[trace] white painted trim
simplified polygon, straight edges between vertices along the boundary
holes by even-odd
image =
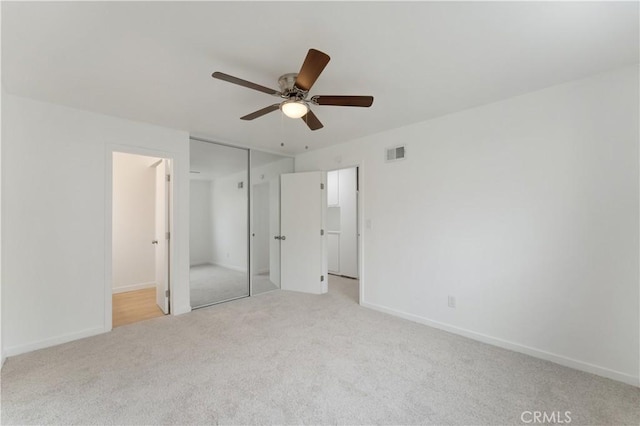
[[[521,353],[537,358],[582,371],[615,380],[638,387],[640,387],[640,377],[635,377],[624,373],[574,359],[519,344],[487,335],[408,313],[367,302],[361,301],[361,306],[435,328],[495,346]]]
[[[364,301],[365,287],[365,246],[364,242],[365,234],[365,214],[364,187],[363,183],[365,174],[364,160],[362,160],[358,166],[359,169],[357,178],[358,186],[357,199],[358,221],[357,228],[359,233],[358,244],[358,250],[359,248],[358,257],[359,257],[358,262],[359,274],[358,278],[359,286],[359,302],[361,306]]]
[[[10,347],[6,349],[5,354],[8,357],[17,355],[28,352],[53,346],[88,337],[100,334],[106,331],[101,327],[95,327],[78,332],[60,335],[55,337],[33,342],[27,344]]]
[[[210,261],[211,262],[201,262],[196,264],[190,265],[190,268],[194,267],[207,266],[217,266],[236,271],[246,273],[248,269],[233,265],[223,263]],[[266,272],[269,272],[269,269],[266,269]]]
[[[240,272],[247,273],[247,268],[240,267],[235,265],[233,265],[217,262],[212,262],[209,264],[222,267],[236,271]]]
[[[157,285],[156,284],[155,282],[147,282],[143,283],[140,283],[122,286],[114,287],[112,290],[112,294],[115,294],[127,292],[144,289],[149,288],[153,288]]]

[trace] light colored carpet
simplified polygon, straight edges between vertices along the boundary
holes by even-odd
[[[195,308],[248,295],[248,290],[247,277],[246,273],[211,264],[203,264],[190,267],[190,302],[192,307]],[[255,295],[278,289],[278,287],[270,281],[268,273],[253,276],[253,294]]]
[[[248,281],[246,272],[242,272],[211,264],[195,265],[190,268],[190,302],[192,307],[198,307],[249,295],[248,286]]]
[[[275,284],[271,282],[269,276],[269,272],[264,274],[258,274],[253,276],[253,283],[252,281],[253,289],[253,294],[255,295],[278,289],[278,288]]]
[[[638,424],[640,420],[640,389],[627,385],[484,344],[357,306],[357,281],[330,276],[330,293],[320,296],[278,291],[214,306],[176,317],[166,316],[118,328],[113,332],[7,359],[2,372],[2,424],[416,424],[519,424],[522,411],[571,411],[572,424]]]

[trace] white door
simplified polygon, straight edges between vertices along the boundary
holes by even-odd
[[[168,296],[169,284],[169,214],[169,184],[167,176],[169,175],[168,160],[162,159],[156,167],[156,185],[155,208],[155,256],[156,300],[159,307],[165,314],[169,314],[169,300]]]
[[[327,202],[325,186],[326,174],[322,172],[281,174],[281,230],[280,234],[281,254],[281,289],[317,294],[326,293],[328,288],[327,281],[326,234],[323,229]]]

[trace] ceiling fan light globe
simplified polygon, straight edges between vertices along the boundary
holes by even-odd
[[[282,112],[288,117],[296,119],[302,117],[307,114],[308,110],[308,106],[303,102],[297,101],[285,101],[281,106]]]

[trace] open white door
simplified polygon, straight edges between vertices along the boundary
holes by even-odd
[[[165,314],[169,314],[169,300],[168,296],[169,284],[169,209],[169,180],[168,182],[169,169],[167,164],[168,160],[162,159],[156,167],[156,186],[155,209],[155,233],[156,237],[153,242],[156,246],[155,255],[156,300],[159,307]]]
[[[281,174],[281,232],[279,237],[281,246],[281,289],[317,294],[326,293],[328,289],[327,282],[326,236],[324,230],[324,218],[327,200],[324,186],[327,175],[323,172]]]

